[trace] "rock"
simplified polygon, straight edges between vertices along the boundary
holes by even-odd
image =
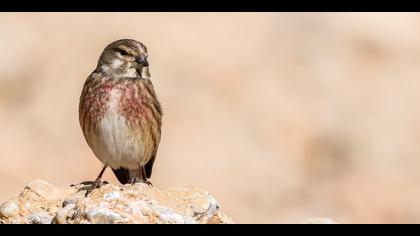
[[[94,208],[89,210],[86,214],[87,219],[91,222],[93,223],[100,224],[111,224],[116,223],[122,218],[119,214],[108,209],[103,207],[97,207],[99,208]]]
[[[48,214],[44,212],[34,212],[36,213],[32,213],[28,218],[26,222],[28,223],[37,224],[51,224],[52,220],[52,217]]]
[[[67,189],[59,187],[54,186],[51,184],[43,180],[34,180],[26,186],[26,189],[28,189],[32,192],[47,200],[56,200],[60,199],[67,194],[67,191],[73,192],[75,191],[71,189]]]
[[[233,223],[232,219],[224,214],[216,200],[206,191],[192,187],[176,187],[164,189],[160,189],[143,184],[129,185],[121,185],[107,184],[93,191],[87,198],[84,190],[78,191],[85,186],[81,184],[65,188],[55,186],[43,180],[34,180],[16,197],[1,205],[0,212],[0,223],[41,224],[85,224],[97,223],[101,224],[122,223],[153,223],[176,224],[209,224]]]
[[[52,222],[52,223],[57,224],[65,224],[67,219],[70,214],[70,211],[74,209],[76,205],[72,203],[70,203],[64,204],[66,203],[64,200],[63,205],[63,207],[59,209],[58,210]]]
[[[17,216],[19,212],[19,207],[17,201],[13,200],[10,201],[5,203],[0,207],[0,217],[5,218]]]

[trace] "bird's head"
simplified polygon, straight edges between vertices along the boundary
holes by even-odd
[[[148,52],[146,46],[140,42],[136,40],[130,39],[122,39],[114,42],[108,45],[103,51],[99,59],[97,69],[101,71],[106,74],[111,75],[114,77],[127,77],[140,78],[144,79],[150,77],[149,69],[148,56]]]

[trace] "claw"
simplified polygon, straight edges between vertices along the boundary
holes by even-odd
[[[87,181],[80,184],[82,184],[87,185],[78,189],[78,192],[82,191],[86,191],[85,196],[86,197],[95,189],[101,188],[104,184],[105,185],[109,183],[106,181]]]
[[[140,178],[136,177],[131,179],[130,179],[129,183],[133,186],[137,183],[144,183],[150,186],[153,186],[151,182],[148,180],[144,180]]]

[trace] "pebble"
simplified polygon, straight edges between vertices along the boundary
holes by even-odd
[[[12,217],[18,215],[19,211],[19,208],[17,202],[13,200],[6,202],[0,207],[0,216],[6,218]]]
[[[34,224],[51,224],[52,220],[52,219],[49,215],[41,213],[36,212],[32,214],[28,217],[28,219],[29,221]]]
[[[117,213],[105,208],[92,208],[94,209],[90,209],[86,214],[87,219],[92,223],[101,224],[111,224],[116,223],[116,221],[121,219],[121,216]]]
[[[70,211],[74,209],[76,206],[75,204],[71,203],[64,205],[64,208],[60,208],[57,212],[55,218],[54,216],[53,223],[56,224],[66,224],[67,222],[67,218],[69,215]]]

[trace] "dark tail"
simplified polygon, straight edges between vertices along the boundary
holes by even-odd
[[[118,169],[112,169],[117,178],[121,184],[125,184],[129,183],[130,179],[130,173],[128,169],[120,168]]]
[[[146,173],[145,173],[147,178],[150,178],[152,173],[153,166],[156,156],[156,154],[154,154],[149,162],[145,165],[145,169]]]
[[[130,182],[131,178],[136,177],[140,177],[142,176],[138,176],[141,172],[143,170],[129,170],[124,168],[120,168],[118,169],[112,169],[117,178],[121,184],[126,184]],[[156,157],[156,155],[153,155],[153,156],[149,162],[144,166],[145,173],[144,173],[147,179],[148,179],[151,177],[153,165]]]

